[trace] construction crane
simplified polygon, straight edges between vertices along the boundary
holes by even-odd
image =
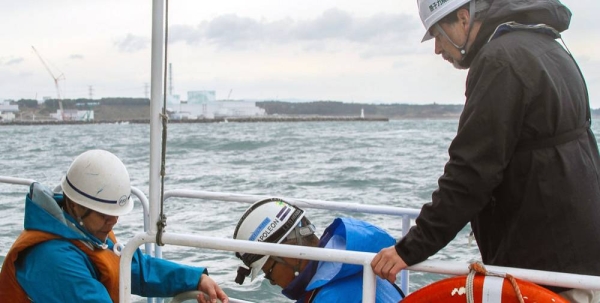
[[[43,59],[33,45],[32,47],[33,50],[44,66],[53,79],[57,91],[57,95],[59,107],[61,114],[61,120],[63,121],[65,120],[65,116],[62,103],[60,92],[59,84],[59,80],[65,80],[65,76],[62,72],[59,76],[55,76],[54,74]]]

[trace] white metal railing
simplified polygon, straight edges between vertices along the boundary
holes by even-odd
[[[411,225],[411,220],[417,217],[420,211],[416,209],[387,206],[359,204],[360,203],[339,202],[335,202],[323,200],[305,199],[301,199],[290,197],[278,197],[299,207],[304,208],[322,209],[361,213],[391,215],[397,216],[402,219],[402,237],[407,233]],[[214,201],[231,202],[253,203],[259,200],[273,196],[241,194],[204,191],[177,189],[165,191],[164,196],[164,200],[175,197],[201,199]],[[408,271],[402,271],[400,275],[400,287],[404,293],[409,293],[409,276]],[[160,247],[156,246],[156,257],[162,257]]]
[[[375,254],[360,252],[342,252],[335,250],[304,247],[300,253],[292,247],[286,247],[282,249],[280,245],[268,243],[259,243],[247,241],[245,245],[240,244],[240,240],[235,240],[212,237],[201,237],[200,242],[208,244],[208,245],[194,243],[194,235],[163,234],[162,241],[166,244],[175,244],[232,251],[237,251],[241,248],[250,253],[258,253],[305,259],[341,262],[361,265],[365,268],[363,284],[365,291],[363,295],[364,302],[373,302],[375,294],[375,278],[370,266],[370,261]],[[301,199],[288,197],[279,197],[300,207],[307,208],[347,211],[364,213],[396,215],[403,218],[403,234],[410,226],[410,219],[416,217],[420,211],[413,209],[384,206],[368,205],[344,202],[334,202],[322,200]],[[135,250],[143,243],[148,254],[152,254],[156,257],[162,258],[161,248],[155,244],[156,234],[151,235],[149,225],[149,209],[148,200],[142,191],[132,186],[132,194],[137,197],[143,207],[144,229],[145,233],[137,235],[127,243],[126,248],[128,247],[132,250],[132,254],[128,256],[124,249],[122,253],[122,259],[128,260],[125,269],[121,261],[121,269],[128,278],[121,278],[122,290],[127,292],[127,297],[131,296],[130,282],[131,259]],[[187,190],[180,189],[167,191],[163,194],[165,200],[175,197],[231,202],[251,203],[270,196]],[[0,176],[0,182],[4,183],[28,186],[36,180]],[[408,294],[408,271],[401,271],[401,286],[404,292]],[[62,191],[60,185],[54,187],[54,192]],[[141,241],[138,245],[130,246],[137,241]],[[258,243],[257,249],[252,247]],[[153,302],[150,297],[147,302]],[[129,302],[130,298],[124,301]],[[246,248],[246,244],[251,246]]]
[[[326,261],[363,265],[363,302],[375,302],[375,277],[370,265],[374,253],[343,251],[323,248],[303,247],[300,252],[297,247],[270,243],[261,243],[255,242],[185,234],[167,233],[162,235],[162,241],[167,244],[231,251],[244,251],[250,253],[282,256],[291,258]],[[491,272],[507,273],[524,280],[539,284],[569,288],[600,290],[600,277],[506,267],[486,265],[486,269]],[[367,213],[397,215],[403,218],[403,234],[409,230],[410,220],[418,215],[419,210],[394,207],[367,205],[352,203],[279,197],[300,207],[350,211]],[[191,198],[229,202],[251,203],[270,196],[187,190],[171,190],[164,193],[164,199],[176,197]],[[468,265],[464,262],[428,260],[406,268],[410,270],[451,275],[468,275]],[[130,262],[124,262],[124,258],[130,259],[136,247],[142,243],[155,242],[155,234],[137,234],[132,241],[132,246],[128,243],[122,255],[121,268],[121,294],[130,294],[130,277],[126,277],[130,271]],[[402,271],[402,275],[406,274],[406,278],[401,278],[401,282],[408,282],[408,271]],[[129,302],[127,298],[121,297],[123,302]],[[403,290],[408,295],[408,285]]]
[[[4,183],[18,185],[23,185],[28,186],[35,182],[35,180],[31,179],[22,178],[18,178],[6,176],[0,176],[0,183]]]
[[[293,246],[249,241],[228,239],[213,237],[171,233],[164,233],[161,239],[163,243],[184,246],[222,250],[235,252],[241,250],[250,253],[276,255],[291,258],[340,262],[362,265],[364,269],[363,274],[363,303],[374,302],[375,296],[375,276],[370,266],[370,263],[375,254],[362,252],[348,251],[343,251],[331,249],[310,247],[304,247],[300,250]],[[121,303],[131,302],[131,259],[137,247],[143,243],[155,242],[155,235],[143,234],[136,234],[125,246],[121,254],[120,299]]]
[[[506,267],[486,265],[486,269],[492,272],[507,273],[524,280],[539,284],[569,288],[588,289],[600,290],[600,277]],[[335,202],[323,200],[302,199],[278,196],[282,199],[299,207],[376,214],[399,216],[402,220],[402,236],[407,233],[411,224],[411,220],[417,217],[420,211],[415,209],[387,206],[369,205],[346,202]],[[342,262],[363,265],[366,272],[372,273],[370,263],[375,254],[361,252],[363,258],[367,258],[368,263],[355,263],[361,259],[354,259],[350,256],[345,257],[345,251],[333,250],[322,252],[323,248],[317,248],[310,256],[304,253],[304,246],[301,252],[287,253],[295,248],[287,248],[279,249],[282,245],[266,243],[265,250],[250,250],[253,246],[246,246],[249,241],[222,239],[235,242],[234,251],[244,251],[252,253],[273,255],[303,259]],[[408,285],[409,279],[409,270],[452,275],[468,275],[468,265],[464,262],[442,261],[428,260],[409,267],[401,272],[400,280],[401,288],[406,295],[410,293]],[[273,197],[274,196],[241,194],[217,192],[178,189],[165,191],[164,196],[165,200],[176,197],[208,200],[212,201],[253,203],[261,199]],[[193,247],[220,249],[218,238],[210,237],[197,237],[199,243],[191,242]],[[190,235],[180,235],[186,238],[185,244],[191,240]],[[369,276],[365,272],[365,277]]]
[[[190,234],[164,233],[161,240],[166,244],[231,251],[243,251],[256,254],[276,255],[291,258],[339,262],[363,265],[363,293],[362,302],[369,303],[375,302],[375,277],[370,265],[371,260],[376,254],[363,252],[345,251],[324,248],[304,247],[300,250],[293,246],[213,237],[189,235]],[[486,266],[487,270],[494,272],[507,273],[524,280],[539,284],[571,288],[600,290],[600,277],[514,268],[494,266]],[[155,242],[155,235],[145,233],[134,236],[122,252],[121,259],[120,303],[130,302],[131,285],[131,259],[137,247],[143,243]],[[468,273],[468,264],[462,262],[440,261],[425,261],[407,268],[412,270],[453,275],[464,275]]]
[[[256,242],[185,234],[164,233],[161,240],[166,244],[195,247],[229,251],[245,251],[251,253],[275,255],[293,258],[339,262],[362,265],[364,269],[363,274],[363,302],[374,302],[375,290],[375,277],[370,267],[370,263],[375,254],[363,252],[342,251],[322,248],[303,247],[302,251],[298,251],[296,247],[269,243],[260,243]],[[600,290],[600,277],[503,267],[493,266],[486,266],[489,271],[509,273],[518,278],[540,284],[570,288],[589,289]],[[132,187],[132,192],[140,201],[144,210],[144,228],[146,232],[135,235],[127,244],[122,253],[120,290],[121,302],[130,302],[131,292],[130,286],[131,280],[131,260],[133,253],[143,242],[146,246],[146,253],[152,253],[152,246],[156,240],[156,234],[148,233],[148,202],[142,191]],[[394,207],[368,205],[353,203],[279,197],[300,207],[360,212],[365,213],[395,215],[403,218],[403,234],[408,230],[407,223],[410,227],[410,219],[418,215],[418,210]],[[251,203],[270,196],[237,194],[216,192],[187,190],[171,190],[164,193],[165,200],[174,197],[189,198],[218,201],[245,203]],[[452,275],[463,275],[468,273],[467,263],[462,262],[440,261],[427,261],[408,267],[409,270]],[[5,183],[29,186],[35,180],[0,176],[0,183]],[[408,271],[402,271],[406,276],[401,277],[401,282],[408,281]],[[155,253],[159,253],[161,248],[156,246]],[[403,290],[408,294],[408,285]],[[237,302],[246,302],[240,299]],[[236,302],[236,298],[231,301]]]

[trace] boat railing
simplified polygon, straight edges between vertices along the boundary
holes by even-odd
[[[278,197],[301,208],[307,208],[353,212],[365,214],[376,214],[397,216],[401,218],[402,230],[402,237],[408,231],[411,225],[411,220],[417,217],[420,211],[416,209],[387,206],[362,204],[358,203],[309,199],[305,199],[290,197]],[[164,196],[165,201],[171,198],[187,198],[226,202],[246,203],[250,204],[262,199],[274,197],[273,196],[242,194],[206,191],[179,189],[165,191]],[[407,271],[402,271],[400,275],[400,287],[404,293],[408,293],[409,276]],[[154,256],[161,257],[161,248],[157,245]]]
[[[244,251],[250,253],[274,255],[292,258],[349,263],[363,266],[363,302],[375,302],[375,276],[370,266],[374,253],[335,250],[324,248],[303,247],[301,251],[293,246],[273,244],[198,235],[174,233],[162,233],[161,241],[165,244],[228,251]],[[137,234],[127,242],[121,256],[120,302],[131,302],[131,262],[133,254],[137,248],[144,244],[147,253],[153,253],[157,257],[162,258],[160,246],[156,246],[156,233],[149,222],[149,211],[148,200],[142,191],[132,186],[132,194],[137,197],[143,207],[144,225],[144,232]],[[539,284],[569,288],[591,289],[600,290],[600,277],[495,266],[486,266],[488,271],[502,273],[507,273],[524,280]],[[279,197],[302,208],[310,208],[376,214],[384,214],[402,217],[402,234],[409,230],[411,219],[418,215],[419,210],[396,207],[369,205],[354,203]],[[215,201],[245,203],[251,203],[269,196],[178,189],[165,191],[164,197],[165,201],[171,198],[188,198]],[[428,260],[410,267],[401,273],[400,279],[403,290],[408,294],[408,271],[416,271],[452,275],[463,275],[468,274],[468,266],[465,262]],[[0,183],[5,183],[29,186],[35,180],[0,176]],[[233,299],[232,302],[248,302],[246,301]]]
[[[315,248],[303,247],[302,252],[291,246],[211,237],[169,233],[162,236],[162,240],[171,244],[232,251],[242,251],[252,253],[273,255],[292,258],[349,263],[363,265],[363,302],[374,302],[375,288],[375,281],[370,265],[375,253],[341,251],[322,248]],[[301,208],[308,208],[372,214],[379,214],[397,216],[402,220],[402,237],[410,230],[411,220],[417,217],[420,211],[416,209],[335,201],[294,198],[295,197],[278,197]],[[485,265],[489,272],[507,273],[524,280],[543,285],[583,289],[595,289],[600,290],[600,277],[515,268]],[[408,270],[401,271],[400,278],[400,286],[404,293],[409,294],[409,271],[415,271],[451,275],[465,275],[469,273],[468,264],[460,261],[446,261],[428,260],[409,267]],[[269,198],[274,196],[229,193],[193,190],[178,189],[165,191],[164,196],[165,201],[171,198],[186,198],[225,202],[252,203],[265,198]],[[156,256],[161,257],[160,246],[156,246]],[[165,235],[170,239],[165,241]],[[145,239],[144,235],[139,236]]]
[[[364,271],[364,298],[374,298],[375,294],[375,277],[369,265],[372,254],[360,252],[343,252],[342,256],[339,251],[316,248],[303,248],[301,252],[293,247],[274,244],[210,237],[170,233],[166,233],[161,236],[161,241],[166,244],[231,251],[233,252],[242,250],[249,253],[257,253],[305,259],[341,262],[361,265],[369,269]],[[156,233],[152,233],[153,228],[149,221],[150,208],[147,197],[139,188],[132,187],[132,194],[137,197],[143,208],[144,233],[139,233],[127,242],[122,252],[120,288],[121,302],[131,302],[131,262],[133,254],[137,248],[144,244],[146,253],[152,254],[156,257],[162,258],[161,247],[156,244]],[[417,210],[349,203],[290,198],[280,197],[300,207],[352,211],[370,213],[396,214],[405,216],[409,223],[411,218],[419,214]],[[164,200],[175,197],[202,199],[206,200],[251,203],[270,196],[236,194],[216,192],[186,190],[173,190],[164,192]],[[19,178],[0,176],[0,183],[4,183],[27,186],[36,181],[32,179]],[[54,192],[61,192],[60,185],[53,188]],[[246,302],[239,300],[232,300],[232,302]],[[367,299],[363,302],[373,302]],[[406,277],[408,279],[407,273],[403,273]]]

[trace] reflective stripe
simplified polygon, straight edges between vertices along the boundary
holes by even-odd
[[[482,303],[502,303],[502,289],[504,278],[492,276],[486,276],[484,279],[482,294]]]
[[[107,200],[95,197],[85,193],[73,185],[68,178],[69,177],[65,177],[66,180],[69,186],[78,193],[84,196],[85,197],[98,202],[112,204],[117,204],[118,202],[119,201],[113,200]],[[129,196],[127,196],[127,201],[129,198]]]

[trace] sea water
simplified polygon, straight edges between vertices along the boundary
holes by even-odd
[[[168,125],[167,142],[165,190],[183,189],[289,197],[414,208],[418,209],[430,200],[448,157],[447,149],[457,130],[457,119],[442,120],[392,120],[388,122],[317,122],[176,124]],[[94,124],[90,125],[0,126],[0,175],[31,179],[52,187],[57,186],[74,157],[88,149],[106,149],[118,155],[128,168],[133,185],[148,195],[150,129],[148,124]],[[241,263],[232,252],[167,245],[162,248],[164,258],[189,265],[207,266],[211,276],[231,297],[258,302],[289,302],[280,292],[280,288],[271,285],[261,277],[251,283],[249,277],[242,286],[235,284],[236,269]],[[164,205],[167,222],[166,232],[182,233],[231,238],[237,221],[248,206],[244,203],[227,203],[194,199],[170,198]],[[22,229],[24,202],[27,186],[0,184],[0,263],[4,258],[11,245]],[[318,236],[335,217],[349,216],[368,221],[380,226],[397,238],[401,236],[401,220],[393,216],[307,209],[307,216],[316,225]],[[467,240],[471,228],[467,225],[448,246],[431,258],[438,260],[469,261],[479,259],[477,247]],[[137,203],[132,213],[121,217],[114,231],[121,243],[143,230],[142,207]],[[411,291],[443,277],[439,275],[412,272],[410,280]],[[136,302],[145,302],[142,298],[135,297]]]

